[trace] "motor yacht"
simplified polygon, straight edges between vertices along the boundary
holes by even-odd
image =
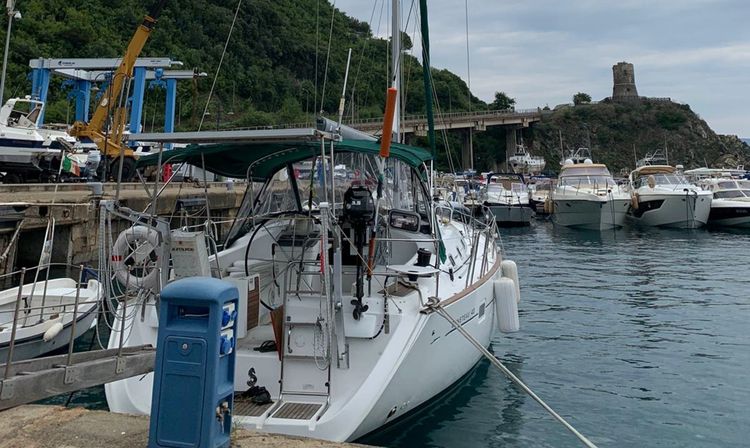
[[[554,223],[562,226],[593,230],[601,230],[622,227],[630,202],[629,196],[615,181],[605,165],[592,163],[591,159],[586,159],[579,161],[568,159],[562,167],[556,187],[550,193],[549,197],[552,207],[552,218]]]
[[[485,206],[489,209],[499,226],[522,226],[529,225],[534,214],[529,202],[529,191],[523,175],[511,173],[488,173],[487,178],[487,183],[484,189],[482,198]]]
[[[628,218],[639,225],[684,228],[697,228],[706,224],[711,211],[712,193],[690,183],[675,167],[668,165],[645,165],[637,168],[629,174],[629,186],[632,204],[628,213]]]
[[[743,179],[721,178],[708,178],[701,182],[701,186],[713,194],[711,205],[711,209],[708,220],[708,224],[717,226],[750,228],[750,180]]]

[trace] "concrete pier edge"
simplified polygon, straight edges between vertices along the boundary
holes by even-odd
[[[39,405],[26,405],[0,412],[0,448],[87,448],[98,447],[117,448],[146,447],[148,440],[149,420],[147,416],[138,416],[112,413],[105,411],[95,411],[82,408],[67,408],[59,406]],[[362,445],[330,442],[307,438],[278,435],[252,431],[236,428],[232,436],[232,447],[241,448],[278,448],[282,447],[297,448],[328,448],[365,447]]]

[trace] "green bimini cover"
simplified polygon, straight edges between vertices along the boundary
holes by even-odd
[[[205,166],[206,170],[223,176],[243,179],[248,176],[248,169],[252,166],[250,173],[251,180],[262,181],[271,176],[288,164],[308,159],[321,154],[321,141],[308,141],[292,142],[261,143],[234,142],[200,145],[191,145],[183,149],[165,151],[162,156],[162,163],[179,163],[184,162],[199,167]],[[415,168],[433,157],[427,149],[395,143],[391,145],[390,155]],[[380,143],[375,141],[357,140],[334,142],[334,152],[351,152],[377,155],[380,149]],[[138,158],[137,167],[155,166],[158,162],[158,154],[152,154]],[[325,141],[325,152],[330,153],[330,141]]]

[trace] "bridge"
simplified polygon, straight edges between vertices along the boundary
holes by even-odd
[[[485,110],[469,112],[459,112],[445,113],[435,117],[435,129],[439,131],[446,130],[462,131],[462,164],[464,169],[473,167],[473,159],[472,136],[474,131],[485,131],[487,127],[502,126],[511,131],[521,128],[527,127],[532,123],[540,121],[543,113],[541,109],[528,109],[524,110]],[[427,136],[427,115],[406,115],[401,120],[401,130],[405,135],[407,143],[411,136]],[[375,134],[382,130],[382,117],[373,119],[357,120],[347,123],[347,125],[364,132]],[[516,132],[506,132],[506,148],[516,148]]]

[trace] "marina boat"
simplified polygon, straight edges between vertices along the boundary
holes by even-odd
[[[567,159],[561,170],[556,187],[551,191],[549,197],[553,213],[552,218],[554,223],[562,226],[593,230],[601,230],[621,227],[624,222],[626,213],[630,204],[630,197],[615,181],[605,165],[592,163],[589,158],[576,162],[571,159]]]
[[[0,362],[4,363],[10,358],[11,342],[13,336],[12,360],[28,359],[42,355],[67,345],[73,333],[73,340],[90,329],[96,320],[98,308],[103,292],[97,280],[89,280],[85,285],[78,285],[77,281],[69,278],[60,278],[41,281],[5,290],[0,292]]]
[[[487,178],[487,183],[483,193],[483,203],[489,209],[499,226],[520,226],[529,225],[534,213],[529,202],[529,191],[522,175],[510,173],[488,173]]]
[[[436,397],[470,371],[482,355],[468,347],[467,336],[487,347],[496,328],[517,331],[518,282],[515,263],[502,257],[494,221],[477,220],[443,201],[433,201],[435,134],[432,124],[428,132],[432,151],[391,142],[392,129],[399,129],[397,117],[395,127],[385,119],[381,143],[370,137],[348,138],[348,127],[267,130],[149,135],[157,143],[183,142],[193,144],[182,150],[172,150],[166,162],[157,154],[139,158],[139,166],[184,162],[223,176],[247,180],[249,188],[225,238],[219,241],[212,230],[217,226],[208,216],[205,225],[172,231],[166,218],[121,210],[114,201],[101,201],[103,220],[126,216],[134,226],[116,236],[115,246],[100,248],[108,270],[125,277],[116,280],[123,290],[109,346],[156,344],[159,324],[156,305],[160,288],[173,279],[212,276],[236,283],[240,292],[235,352],[235,398],[232,410],[232,424],[251,429],[337,441],[352,441],[394,421]],[[153,373],[105,385],[110,411],[143,414],[150,413]],[[395,116],[399,76],[394,77],[394,88],[389,90],[385,117]],[[323,160],[330,161],[320,175],[298,180],[297,174]],[[423,65],[426,80],[430,73],[428,55]],[[402,54],[395,38],[393,54]],[[126,269],[122,260],[136,260]]]
[[[750,228],[750,180],[726,178],[709,178],[701,182],[701,186],[713,194],[711,205],[711,210],[708,219],[708,224],[717,226]]]
[[[545,158],[538,156],[532,156],[523,144],[517,144],[515,153],[512,156],[508,158],[508,163],[513,172],[518,174],[535,175],[541,173],[544,169],[546,165]]]
[[[548,177],[539,177],[535,178],[532,178],[528,185],[529,191],[529,202],[531,207],[535,210],[537,214],[543,214],[548,215],[551,211],[549,207],[545,208],[545,204],[549,204],[548,200],[550,192],[555,186],[555,180]]]
[[[230,178],[247,177],[250,186],[221,251],[209,257],[203,249],[184,259],[169,248],[192,237],[192,247],[205,247],[205,235],[170,232],[167,222],[135,216],[133,228],[122,233],[104,260],[122,260],[128,247],[147,245],[146,253],[156,252],[162,256],[141,258],[145,266],[158,259],[162,266],[140,269],[140,277],[121,280],[129,285],[127,301],[137,312],[118,309],[117,316],[125,316],[126,345],[155,344],[157,339],[156,291],[160,281],[196,275],[212,275],[236,283],[241,291],[236,352],[234,423],[251,429],[340,441],[353,440],[398,419],[439,394],[469,371],[480,358],[479,352],[469,349],[465,338],[434,309],[441,306],[484,346],[488,346],[502,312],[495,305],[517,300],[516,287],[502,289],[501,284],[517,285],[514,262],[504,260],[496,242],[495,226],[433,202],[427,176],[430,151],[392,143],[389,158],[379,161],[377,141],[349,141],[314,129],[247,131],[246,139],[190,147],[170,156],[171,162],[188,162]],[[151,410],[152,374],[109,384],[105,387],[109,408],[114,412],[146,414]],[[329,176],[300,180],[294,174],[304,162],[321,158],[321,147],[339,165],[356,174],[351,180]],[[122,322],[115,321],[110,347],[116,347]],[[122,272],[121,262],[109,265],[112,272]],[[155,156],[140,159],[139,164],[155,163]],[[169,273],[167,252],[172,254],[173,270]],[[260,189],[253,188],[253,181],[264,183]],[[104,201],[103,210],[117,205]],[[222,133],[210,133],[214,141]]]
[[[697,228],[706,224],[711,210],[712,194],[692,184],[674,167],[667,165],[643,165],[630,173],[629,180],[629,187],[632,198],[632,205],[627,216],[634,222],[641,225],[683,228]]]
[[[57,172],[60,165],[62,151],[66,143],[71,145],[75,144],[75,139],[63,131],[42,128],[38,126],[39,117],[44,107],[44,102],[28,98],[10,98],[0,109],[0,172],[4,173],[2,183],[21,183],[26,177],[39,178],[47,178]]]

